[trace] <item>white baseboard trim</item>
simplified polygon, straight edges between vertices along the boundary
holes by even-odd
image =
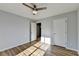
[[[75,51],[79,53],[79,50],[70,48],[68,47],[65,48]]]
[[[71,50],[78,52],[79,55],[79,50],[67,47],[64,48]],[[52,44],[50,45],[54,45],[56,44]],[[62,45],[61,47],[63,47]],[[58,46],[59,46],[59,45],[58,44]]]
[[[0,52],[10,49],[11,49],[18,46],[28,43],[29,43],[29,41],[27,42],[21,43],[14,46],[9,47],[1,49],[0,48]]]
[[[79,50],[67,47],[64,48],[75,51],[79,54]],[[54,45],[56,44],[52,44],[50,45]]]

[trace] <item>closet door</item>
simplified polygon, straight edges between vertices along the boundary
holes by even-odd
[[[61,46],[66,47],[67,39],[67,29],[66,31],[67,27],[66,24],[67,26],[66,21],[66,19],[56,19],[58,20],[53,20],[53,25],[54,29],[53,27],[54,31],[54,34],[53,32],[54,36],[54,41],[56,46],[57,45]]]

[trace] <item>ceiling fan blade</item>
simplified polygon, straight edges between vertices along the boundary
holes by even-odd
[[[33,11],[34,8],[24,3],[22,3],[23,5],[28,7],[32,9]]]
[[[42,10],[48,9],[46,7],[42,7],[40,8],[36,8],[37,11]]]
[[[33,3],[30,3],[32,4],[35,9],[36,7],[37,6]]]

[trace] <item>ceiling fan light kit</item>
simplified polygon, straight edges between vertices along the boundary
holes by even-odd
[[[30,4],[34,7],[32,7],[30,6],[25,3],[22,3],[23,5],[28,7],[29,8],[33,10],[33,15],[36,15],[38,12],[37,11],[48,9],[45,7],[37,8],[37,6],[33,3]]]
[[[36,15],[37,13],[37,11],[35,10],[33,10],[33,15]]]

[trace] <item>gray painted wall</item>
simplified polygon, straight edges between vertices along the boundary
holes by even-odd
[[[50,34],[51,40],[52,43],[50,44],[54,44],[53,35],[53,26],[52,23],[53,25],[53,20],[57,19],[61,18],[59,19],[63,18],[67,18],[67,48],[73,49],[74,50],[78,50],[78,41],[77,43],[78,39],[78,37],[77,33],[78,35],[77,30],[77,11],[71,11],[73,12],[66,13],[59,15],[46,18],[42,19],[36,22],[41,22],[43,24],[42,27],[42,35],[45,36],[49,36]],[[47,33],[47,34],[46,35],[46,33]]]
[[[29,37],[30,33],[30,28],[29,30],[30,26],[29,28],[30,24],[30,20],[26,18],[21,17],[13,14],[2,11],[0,11],[0,51],[14,47],[25,43],[29,42],[30,36]]]
[[[78,55],[79,53],[79,7],[78,9],[77,18],[78,18],[77,22],[78,28]]]

